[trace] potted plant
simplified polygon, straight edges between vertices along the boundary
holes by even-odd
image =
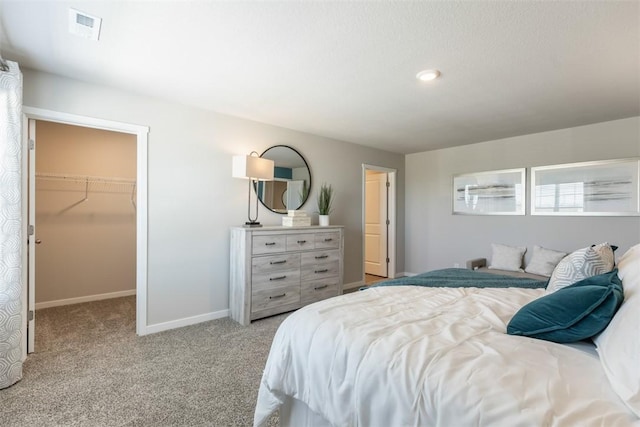
[[[301,191],[299,192],[301,207],[305,202],[309,194],[309,187],[307,183],[307,180],[303,180],[302,187]]]
[[[319,217],[319,226],[329,226],[329,215],[332,210],[333,195],[333,191],[332,186],[325,183],[323,183],[318,194],[317,198],[317,202]]]

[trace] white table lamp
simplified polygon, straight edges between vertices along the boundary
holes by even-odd
[[[261,227],[262,225],[257,221],[258,215],[258,197],[256,193],[256,209],[254,219],[251,215],[251,188],[254,181],[264,181],[273,180],[274,176],[274,161],[259,157],[257,152],[252,152],[249,156],[239,155],[233,156],[232,171],[232,176],[236,178],[249,179],[248,200],[248,220],[244,226],[247,227]]]

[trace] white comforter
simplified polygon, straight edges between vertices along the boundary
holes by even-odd
[[[505,334],[507,322],[521,306],[541,295],[544,290],[526,289],[429,288],[403,286],[374,288],[326,300],[300,309],[285,320],[276,334],[260,386],[254,422],[258,427],[291,396],[298,399],[334,426],[433,426],[452,427],[475,426],[627,426],[640,424],[613,392],[594,352],[571,346]]]

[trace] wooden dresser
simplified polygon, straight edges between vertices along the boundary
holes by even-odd
[[[253,320],[297,309],[305,305],[324,299],[342,294],[343,274],[344,233],[343,226],[318,226],[296,227],[267,226],[259,228],[249,228],[235,227],[231,229],[230,258],[230,292],[229,297],[230,317],[243,325],[247,325]]]

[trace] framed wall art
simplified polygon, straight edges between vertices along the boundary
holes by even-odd
[[[639,176],[640,172],[640,158],[609,160],[566,164],[531,168],[531,215],[602,216],[640,216]]]
[[[525,215],[525,201],[526,175],[525,168],[512,169],[454,175],[453,180],[453,214],[481,215]]]

